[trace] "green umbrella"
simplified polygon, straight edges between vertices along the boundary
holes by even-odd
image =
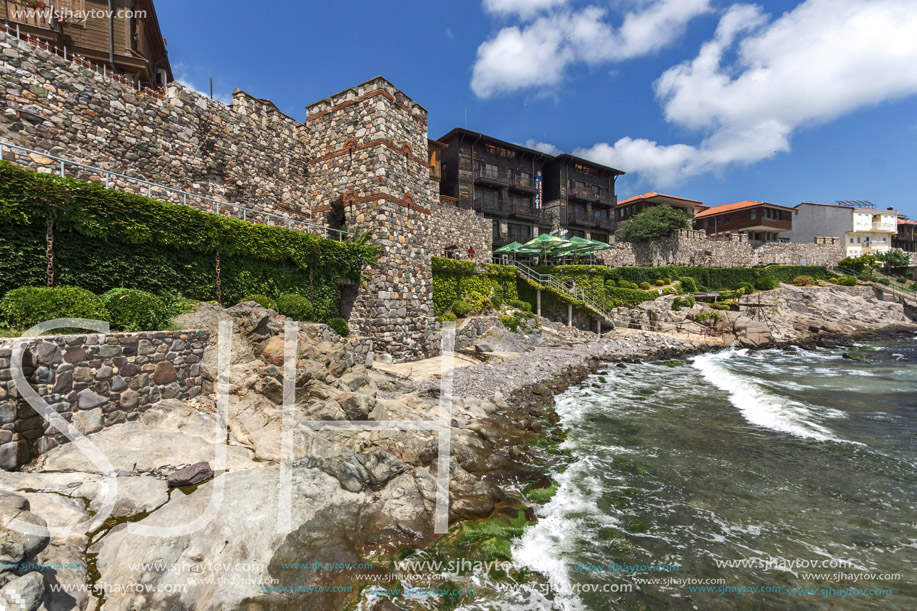
[[[493,251],[495,255],[496,254],[510,254],[515,253],[520,250],[524,246],[520,243],[514,241],[499,248]]]
[[[552,251],[560,247],[568,245],[570,242],[562,238],[548,234],[542,234],[526,243],[523,247],[516,252],[531,254],[536,254],[540,253],[544,256],[550,251]]]

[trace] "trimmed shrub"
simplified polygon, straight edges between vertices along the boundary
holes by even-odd
[[[644,291],[627,288],[617,287],[608,292],[608,298],[607,303],[609,307],[626,307],[631,308],[635,307],[641,303],[654,300],[660,295],[654,291]]]
[[[845,286],[853,286],[857,285],[857,278],[853,276],[849,275],[842,275],[837,279],[838,284]]]
[[[346,337],[350,335],[349,325],[348,325],[347,321],[341,318],[331,318],[326,324],[339,335],[343,337]]]
[[[774,278],[765,275],[757,278],[755,285],[758,290],[773,290],[776,286],[776,281]]]
[[[743,282],[739,284],[739,288],[743,289],[745,295],[749,295],[754,293],[756,289],[754,285],[750,282]]]
[[[885,278],[881,278],[877,279],[878,284],[879,283],[886,286],[890,286],[891,285],[891,281],[889,279]]]
[[[464,317],[468,315],[472,310],[472,306],[464,301],[458,300],[452,304],[451,308],[454,313],[459,317]]]
[[[648,290],[652,287],[651,286],[649,282],[644,281],[639,284],[639,286],[640,290],[644,290],[644,291]]]
[[[907,283],[907,279],[905,278],[900,278],[900,277],[896,279],[897,282],[901,284],[905,284]]]
[[[723,301],[721,302],[716,302],[708,304],[711,309],[716,310],[725,311],[731,309],[731,302],[727,301]]]
[[[606,289],[611,288],[615,288],[617,285],[614,279],[606,279],[604,284],[606,288]]]
[[[689,295],[684,297],[676,297],[673,301],[670,308],[674,311],[680,311],[682,307],[692,307],[697,303],[694,297]]]
[[[277,310],[277,306],[276,302],[272,299],[264,295],[254,294],[256,295],[249,295],[243,298],[240,303],[243,302],[255,302],[265,308],[270,309]]]
[[[532,305],[529,303],[521,300],[515,299],[511,299],[507,301],[508,305],[514,308],[522,310],[528,312],[532,312]]]
[[[165,302],[157,296],[147,292],[134,289],[115,288],[102,295],[101,299],[108,313],[110,322],[114,327],[129,332],[159,330],[165,329],[170,322],[169,309]]]
[[[797,286],[810,286],[815,284],[815,280],[811,276],[807,276],[803,275],[804,276],[798,276],[793,280],[793,284]]]
[[[454,321],[458,318],[457,317],[453,312],[447,312],[440,316],[439,319],[442,322]]]
[[[684,276],[679,279],[681,285],[681,289],[686,292],[694,292],[698,291],[696,282],[694,278],[688,276]]]
[[[75,287],[57,287],[53,288],[37,287],[22,287],[9,291],[0,301],[0,323],[19,329],[26,329],[45,321],[61,318],[82,318],[100,320],[108,320],[108,313],[101,299],[89,291]]]
[[[488,311],[494,309],[494,306],[490,299],[485,295],[475,291],[471,291],[466,296],[464,301],[469,305],[471,309],[470,311],[474,313],[483,313]]]
[[[666,281],[665,283],[664,279],[658,279],[655,281],[655,285],[661,287],[666,285]]]
[[[298,321],[308,321],[313,319],[313,308],[311,302],[306,298],[300,295],[294,294],[283,294],[278,297],[276,301],[277,311],[283,315]]]
[[[664,277],[661,279],[664,284],[664,285],[668,285],[672,283],[672,279],[668,277]]]

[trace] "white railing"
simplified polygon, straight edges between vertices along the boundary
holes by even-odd
[[[67,167],[75,167],[104,178],[106,188],[115,188],[112,182],[116,179],[140,185],[148,198],[154,198],[154,189],[158,195],[162,192],[177,197],[182,205],[250,222],[282,227],[339,241],[343,241],[350,233],[345,231],[312,224],[304,221],[251,208],[234,203],[217,200],[203,195],[189,192],[130,176],[19,146],[0,140],[0,160],[4,159],[4,151],[9,148],[13,154],[11,161],[15,161],[15,150],[49,159],[59,164],[59,175],[64,178],[67,174]],[[205,202],[205,205],[191,205],[189,201]],[[175,204],[179,202],[168,200]]]

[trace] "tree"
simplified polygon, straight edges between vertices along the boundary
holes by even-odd
[[[634,217],[624,225],[623,234],[623,240],[631,242],[659,241],[676,234],[680,229],[689,229],[691,225],[691,217],[684,212],[666,205],[659,205],[647,209]]]
[[[899,268],[908,267],[910,264],[910,255],[902,250],[899,249],[889,250],[889,251],[877,254],[876,258],[884,263],[884,267],[886,271],[890,271],[894,268]]]

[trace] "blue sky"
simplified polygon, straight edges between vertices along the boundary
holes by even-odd
[[[712,206],[750,198],[791,206],[800,202],[866,199],[917,218],[917,2],[910,0],[782,0],[754,3],[707,0],[465,0],[316,3],[288,0],[257,4],[221,0],[158,0],[157,9],[176,78],[204,92],[212,75],[216,97],[227,99],[235,87],[272,100],[283,112],[303,121],[305,105],[381,74],[430,111],[429,132],[435,139],[458,125],[545,150],[577,153],[629,172],[618,184],[621,197],[653,190],[699,199]]]

